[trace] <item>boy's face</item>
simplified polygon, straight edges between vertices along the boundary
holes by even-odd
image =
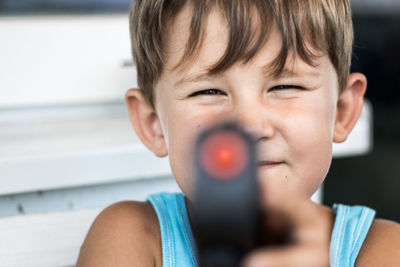
[[[298,59],[288,60],[285,71],[282,76],[274,79],[268,69],[269,65],[277,55],[281,46],[281,36],[274,28],[267,43],[251,61],[246,64],[238,62],[226,71],[214,76],[207,75],[207,69],[214,64],[224,54],[227,43],[227,27],[221,14],[215,10],[210,15],[204,41],[197,58],[183,68],[174,69],[183,54],[189,32],[188,27],[191,17],[189,9],[184,9],[179,15],[171,28],[167,48],[167,61],[161,77],[155,88],[156,112],[160,121],[174,176],[183,191],[191,197],[193,145],[199,133],[207,127],[220,121],[234,120],[256,137],[259,160],[259,178],[264,187],[288,193],[299,193],[305,197],[310,197],[324,179],[330,166],[338,95],[337,75],[328,57],[324,56],[317,58],[315,68]]]

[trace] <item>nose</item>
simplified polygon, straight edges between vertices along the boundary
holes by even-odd
[[[237,104],[236,104],[232,113],[232,120],[236,121],[243,129],[254,137],[257,141],[263,139],[269,139],[273,137],[275,133],[275,129],[274,124],[272,120],[272,112],[267,109],[266,105],[255,100],[244,101],[244,100]]]

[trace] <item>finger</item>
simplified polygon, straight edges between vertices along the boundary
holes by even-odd
[[[259,242],[258,242],[261,246],[278,245],[289,245],[294,243],[295,239],[296,227],[290,218],[284,213],[279,211],[273,210],[268,210],[270,211],[263,212],[260,218],[260,223],[258,232]]]
[[[325,250],[312,247],[307,247],[291,246],[293,247],[279,248],[272,248],[259,250],[253,253],[246,258],[243,263],[243,266],[248,267],[315,267],[320,267],[329,266],[329,253]]]
[[[279,203],[267,204],[264,208],[264,212],[271,214],[282,214],[290,220],[292,225],[296,226],[296,228],[305,226],[306,225],[314,225],[319,223],[321,219],[325,220],[329,217],[332,212],[329,208],[319,205],[308,199],[303,199],[295,197],[288,197],[287,199],[282,201]]]
[[[264,209],[261,214],[261,221],[259,232],[259,244],[263,246],[274,245],[288,245],[292,244],[297,240],[299,240],[299,229],[302,233],[306,226],[299,222],[301,217],[305,215],[301,213],[301,210],[295,206],[285,203],[280,206],[279,208],[275,207],[269,207]]]
[[[317,244],[322,247],[326,247],[329,251],[330,235],[334,222],[334,215],[330,209],[314,204],[303,203],[298,205],[287,205],[282,208],[285,211],[268,209],[262,216],[262,223],[259,231],[260,235],[260,244],[264,246],[281,244],[279,245],[307,244]]]

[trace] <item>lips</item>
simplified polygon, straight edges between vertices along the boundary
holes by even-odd
[[[259,161],[258,164],[259,167],[274,167],[284,164],[284,162],[282,161]]]

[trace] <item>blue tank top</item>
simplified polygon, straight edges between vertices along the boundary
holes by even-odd
[[[160,193],[158,194],[150,195],[147,199],[153,206],[157,214],[160,226],[162,246],[162,266],[169,267],[185,267],[198,266],[196,246],[186,210],[186,207],[183,195],[178,193]]]
[[[170,267],[193,267],[198,266],[196,246],[194,240],[187,213],[183,194],[178,193],[160,193],[149,196],[147,200],[151,202],[157,214],[160,226],[162,245],[162,260],[163,266]],[[349,267],[354,266],[357,256],[369,230],[375,215],[375,211],[366,207],[358,206],[347,206],[340,204],[335,204],[333,207],[336,217],[331,239],[330,250],[330,267]]]
[[[360,250],[369,230],[375,216],[375,211],[369,208],[361,206],[348,206],[340,204],[335,204],[333,207],[336,217],[331,239],[330,248],[330,267],[354,266],[355,263]]]

